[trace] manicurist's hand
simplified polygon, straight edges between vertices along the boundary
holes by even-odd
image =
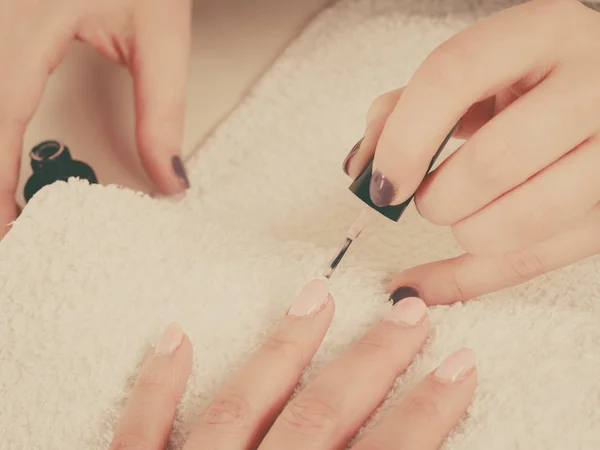
[[[395,305],[385,318],[346,351],[288,403],[306,366],[317,350],[331,322],[334,312],[334,304],[324,281],[313,281],[307,285],[292,303],[288,312],[275,327],[267,340],[223,385],[205,411],[201,414],[190,433],[183,450],[257,449],[264,450],[322,450],[344,447],[382,401],[398,377],[410,364],[427,338],[429,325],[425,304],[417,298],[407,298]],[[429,374],[373,429],[351,448],[356,450],[379,449],[437,449],[461,418],[471,401],[477,382],[474,353],[467,349],[460,349]],[[179,326],[171,325],[166,330],[142,367],[117,429],[111,446],[112,450],[138,449],[164,450],[173,422],[176,406],[185,388],[192,367],[192,345]]]
[[[15,198],[24,132],[40,101],[48,76],[60,62],[72,40],[78,39],[89,44],[106,57],[129,68],[134,80],[137,142],[143,166],[161,190],[166,193],[178,193],[187,187],[187,179],[179,156],[183,129],[184,95],[190,41],[191,0],[0,0],[0,129],[0,239],[8,230],[8,224],[17,218]]]
[[[378,205],[400,204],[416,190],[434,153],[450,129],[463,117],[457,133],[467,141],[428,176],[416,195],[416,206],[424,217],[435,224],[452,227],[456,239],[466,251],[464,255],[410,269],[398,275],[390,287],[396,298],[419,292],[426,303],[447,303],[467,299],[513,285],[600,252],[600,14],[574,0],[535,0],[490,16],[459,33],[438,47],[420,66],[406,87],[379,97],[369,111],[365,137],[360,146],[345,162],[346,171],[354,177],[374,154],[371,199]]]

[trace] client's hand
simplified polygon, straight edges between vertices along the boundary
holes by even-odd
[[[277,450],[343,448],[382,401],[400,373],[407,368],[427,338],[429,325],[425,303],[416,298],[408,298],[396,304],[386,317],[346,351],[308,386],[287,403],[296,388],[302,372],[317,350],[334,315],[334,304],[324,281],[310,282],[293,302],[287,314],[275,328],[268,339],[233,375],[222,387],[212,402],[199,418],[185,445],[184,450],[248,449]],[[354,446],[354,450],[379,449],[437,449],[460,419],[470,403],[477,381],[474,352],[463,348],[452,355],[422,381],[382,421]],[[192,367],[192,346],[178,325],[170,325],[142,367],[116,432],[111,449],[161,450],[165,447],[175,414],[176,406],[183,392]]]

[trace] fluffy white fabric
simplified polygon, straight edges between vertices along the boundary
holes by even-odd
[[[284,313],[296,292],[327,262],[361,205],[346,189],[349,183],[340,170],[341,161],[361,133],[366,109],[375,95],[404,84],[425,55],[444,39],[491,10],[506,6],[508,2],[446,1],[358,0],[342,2],[322,14],[279,60],[239,109],[226,121],[189,164],[193,187],[184,200],[156,200],[114,187],[89,186],[81,182],[59,183],[38,193],[0,246],[0,432],[3,449],[102,449],[108,446],[135,368],[166,322],[177,319],[189,334],[195,347],[194,371],[170,445],[178,450],[193,420],[229,373],[261,342],[270,326]],[[446,449],[600,449],[599,407],[600,283],[597,259],[591,259],[522,286],[469,302],[431,310],[432,337],[412,367],[399,378],[383,412],[446,356],[463,345],[475,348],[479,360],[480,386],[466,418],[448,440]],[[305,376],[307,382],[390,308],[381,283],[392,271],[459,252],[448,231],[427,225],[411,207],[398,225],[380,219],[356,243],[331,284],[338,308],[332,329]]]

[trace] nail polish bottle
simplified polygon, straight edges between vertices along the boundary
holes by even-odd
[[[97,177],[90,166],[80,161],[73,160],[69,149],[62,143],[55,141],[44,141],[33,148],[30,153],[31,166],[33,170],[33,173],[26,183],[24,190],[25,201],[28,202],[40,189],[57,181],[65,181],[73,177],[87,180],[92,184],[98,183]]]
[[[370,186],[373,169],[373,159],[371,159],[367,165],[349,187],[350,191],[354,194],[367,205],[385,217],[396,222],[398,221],[414,197],[414,194],[401,204],[381,207],[374,204],[371,199],[370,194]],[[449,133],[439,147],[432,159],[426,173],[429,173],[435,162],[456,130],[460,122],[460,120]]]

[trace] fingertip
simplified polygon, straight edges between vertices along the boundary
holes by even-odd
[[[454,219],[445,213],[452,211],[447,203],[440,206],[441,202],[436,193],[437,182],[436,177],[439,173],[437,169],[426,176],[415,194],[414,199],[415,208],[420,215],[429,222],[437,226],[452,226]]]
[[[389,116],[394,109],[398,101],[402,94],[404,88],[400,88],[386,93],[379,96],[372,102],[367,113],[365,132],[363,138],[353,147],[343,163],[343,171],[354,180],[358,177],[373,157],[379,140]]]
[[[10,230],[14,222],[18,217],[20,213],[20,209],[17,204],[13,197],[8,195],[4,197],[0,196],[0,239],[4,238]]]
[[[398,301],[406,296],[410,296],[413,292],[417,292],[422,300],[429,306],[448,304],[471,299],[471,285],[467,287],[462,277],[458,272],[465,257],[470,255],[463,255],[454,258],[432,262],[409,268],[393,276],[387,287],[387,291],[390,295],[390,302]]]
[[[175,174],[179,180],[184,189],[188,189],[190,187],[190,183],[185,166],[180,156],[177,155],[172,157],[171,162],[172,167]]]
[[[144,132],[144,127],[140,126],[141,130],[138,134],[138,146],[142,165],[147,173],[161,191],[166,194],[177,194],[189,189],[190,183],[187,171],[178,145],[174,144],[177,139],[166,139],[161,136],[157,136],[156,131],[148,132]]]
[[[327,308],[328,305],[333,303],[333,299],[330,293],[329,284],[324,279],[316,278],[305,285],[292,302],[287,314],[288,317],[313,317],[317,315],[322,311]]]
[[[472,377],[476,377],[477,369],[477,358],[474,350],[465,347],[456,351],[447,357],[433,372],[433,377],[438,381],[445,383],[461,383]]]

